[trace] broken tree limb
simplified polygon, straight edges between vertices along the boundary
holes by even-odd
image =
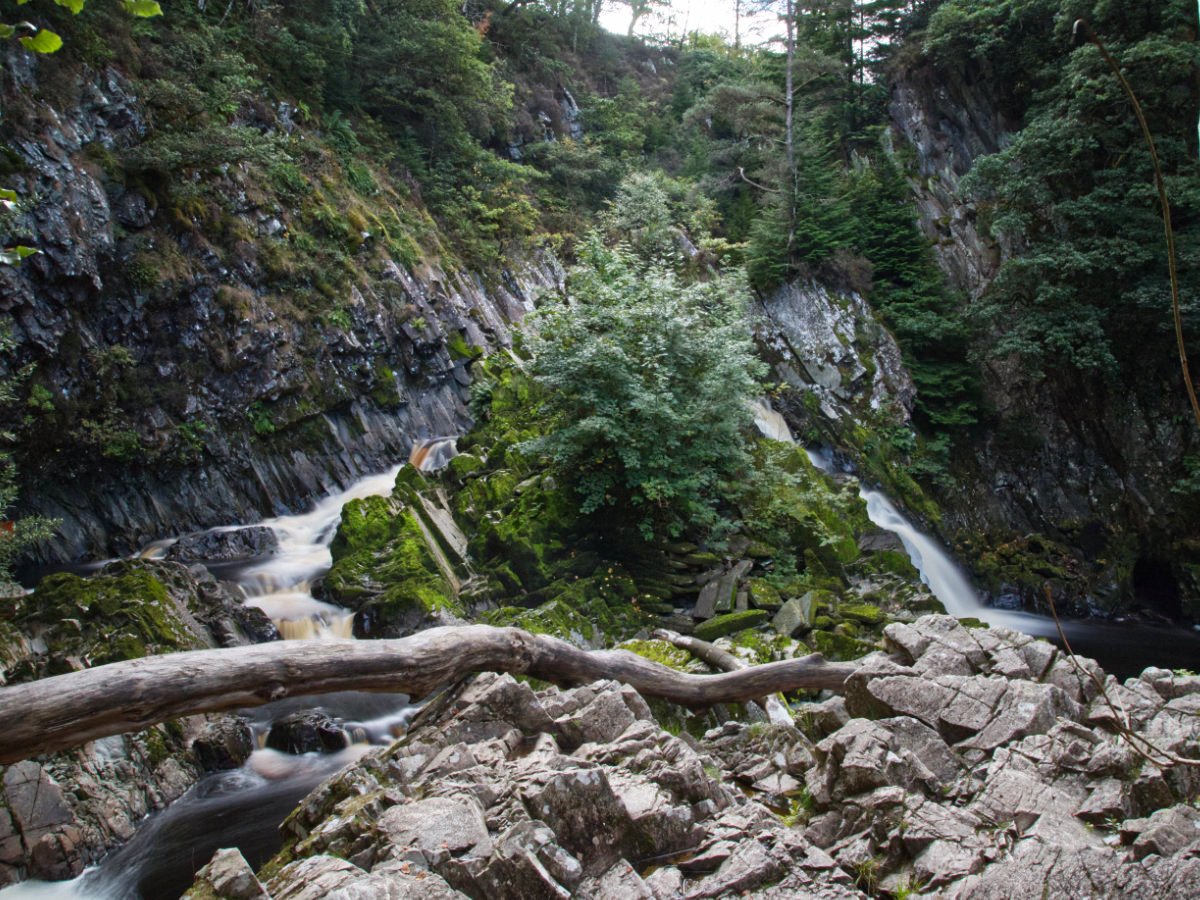
[[[288,697],[351,690],[405,693],[417,699],[474,672],[491,671],[524,674],[561,685],[608,679],[624,682],[644,694],[692,707],[750,700],[779,691],[802,689],[841,690],[855,664],[828,662],[818,655],[713,675],[687,675],[625,651],[586,651],[551,636],[532,634],[518,629],[473,625],[434,628],[396,640],[286,641],[232,648],[185,652],[124,661],[0,689],[0,765],[82,744],[102,737],[139,730],[174,717],[253,707]]]
[[[750,667],[735,656],[712,643],[665,629],[659,629],[652,632],[652,637],[662,640],[687,651],[702,661],[722,671],[739,671]],[[773,693],[757,699],[764,709],[767,718],[772,724],[795,728],[793,717],[787,706]]]

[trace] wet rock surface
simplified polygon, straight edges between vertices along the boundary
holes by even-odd
[[[1199,679],[1156,670],[1122,685],[1085,663],[1079,672],[1052,646],[1003,629],[969,630],[947,616],[932,616],[885,629],[890,653],[869,656],[845,697],[823,702],[798,719],[808,730],[730,722],[698,738],[664,732],[639,694],[614,682],[539,691],[508,676],[481,675],[427,705],[404,738],[340,773],[311,794],[284,824],[286,850],[258,876],[271,897],[569,897],[850,897],[920,891],[922,896],[969,898],[1036,896],[1191,897],[1200,867],[1200,817],[1193,804],[1200,790],[1197,767],[1141,758],[1114,729],[1093,672],[1135,729],[1182,758],[1200,758]]]
[[[236,560],[262,557],[275,551],[278,547],[278,537],[271,528],[264,526],[254,526],[235,530],[202,532],[183,536],[169,548],[166,554],[166,559],[187,563]]]
[[[266,747],[292,754],[337,752],[349,746],[349,739],[341,724],[321,711],[302,711],[285,716],[272,724],[266,739]]]

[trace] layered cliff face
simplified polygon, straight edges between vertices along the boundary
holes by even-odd
[[[255,105],[253,126],[266,137],[311,143],[321,174],[289,197],[249,164],[226,165],[193,206],[165,206],[144,181],[134,181],[118,164],[145,136],[144,109],[130,82],[114,69],[88,70],[47,91],[33,58],[17,53],[5,61],[6,94],[24,93],[3,135],[26,208],[15,227],[44,251],[18,268],[0,268],[0,309],[11,316],[18,345],[8,371],[31,365],[22,438],[23,509],[62,518],[60,534],[41,551],[51,560],[129,552],[148,540],[204,526],[241,521],[302,506],[316,494],[396,462],[418,438],[458,433],[467,428],[467,364],[479,353],[511,343],[510,326],[531,307],[534,294],[558,278],[553,259],[530,260],[484,276],[443,270],[404,248],[387,216],[399,202],[385,181],[363,198],[353,194],[317,134],[304,135],[288,107]],[[340,272],[294,273],[306,260],[313,215],[345,218],[327,223],[345,247]]]
[[[1080,607],[1111,609],[1133,602],[1169,616],[1196,615],[1200,608],[1200,585],[1194,564],[1197,548],[1190,538],[1197,509],[1191,495],[1179,492],[1180,462],[1193,444],[1176,357],[1150,350],[1117,379],[1088,376],[1054,360],[1035,378],[1018,358],[989,356],[989,347],[1005,335],[994,326],[976,340],[989,416],[955,469],[956,489],[943,494],[945,529],[996,594],[1018,595],[1027,603],[1041,603],[1041,583],[1050,582],[1058,598]],[[1011,109],[1006,114],[995,85],[970,70],[952,76],[922,61],[895,72],[889,108],[898,155],[910,156],[909,174],[922,228],[952,286],[962,292],[969,316],[986,294],[1002,263],[1025,250],[1019,239],[993,239],[961,181],[979,159],[1004,149],[1022,125]]]

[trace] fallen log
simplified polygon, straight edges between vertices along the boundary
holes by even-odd
[[[650,635],[687,651],[697,658],[711,666],[726,672],[743,670],[749,668],[748,664],[712,643],[666,629],[657,629]],[[795,728],[795,724],[790,711],[776,693],[746,703],[762,704],[763,714],[773,724],[786,727]]]
[[[124,661],[0,689],[0,765],[78,745],[103,737],[139,730],[174,717],[253,707],[288,697],[348,690],[405,693],[419,699],[474,672],[493,671],[527,675],[558,684],[578,684],[608,678],[626,683],[643,694],[692,707],[751,700],[777,691],[839,689],[856,667],[849,663],[831,663],[817,655],[712,675],[684,674],[626,651],[586,651],[551,636],[532,634],[518,629],[475,625],[434,628],[399,640],[286,641],[232,648],[194,651]]]

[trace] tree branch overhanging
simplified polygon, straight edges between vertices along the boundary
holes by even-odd
[[[584,651],[556,638],[515,629],[476,625],[434,628],[399,640],[287,641],[225,649],[203,650],[129,660],[0,689],[0,766],[107,736],[136,731],[174,717],[254,707],[290,696],[350,690],[405,693],[417,699],[475,672],[492,671],[527,675],[563,685],[615,678],[644,694],[692,707],[751,700],[787,690],[842,690],[846,678],[857,669],[853,663],[832,663],[817,655],[713,675],[687,675],[625,651]]]

